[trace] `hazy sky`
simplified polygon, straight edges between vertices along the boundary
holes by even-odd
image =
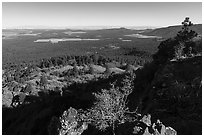
[[[161,3],[156,2],[152,3],[148,2],[142,3],[137,2],[129,3],[119,2],[121,3],[87,3],[89,2],[83,3],[61,3],[63,2],[48,3],[44,2],[44,3],[38,2],[40,3],[24,3],[20,2],[16,3],[5,3],[5,1],[2,5],[2,12],[3,28],[7,27],[22,26],[166,26],[179,24],[183,21],[186,16],[189,16],[191,21],[195,24],[202,23],[202,3],[200,2],[191,3],[187,2],[177,3],[165,3],[167,2]]]

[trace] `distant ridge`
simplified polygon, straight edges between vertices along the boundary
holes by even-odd
[[[12,27],[3,27],[3,29],[63,29],[78,30],[94,30],[109,29],[118,29],[123,28],[135,30],[153,29],[157,28],[159,27],[151,26],[16,26]]]
[[[146,31],[140,34],[146,35],[153,36],[151,35],[156,36],[160,36],[164,38],[168,38],[176,36],[177,32],[180,31],[182,26],[180,25],[176,25],[178,26],[171,26],[162,28],[158,28],[151,31]],[[202,35],[202,24],[196,24],[191,27],[189,28],[196,32],[200,35]]]

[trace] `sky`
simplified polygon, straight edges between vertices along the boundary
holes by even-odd
[[[202,2],[164,2],[143,2],[103,2],[104,3],[98,2],[94,3],[86,2],[82,3],[80,2],[76,3],[66,2],[27,2],[29,3],[21,2],[2,2],[2,22],[3,28],[17,27],[22,26],[30,26],[53,27],[58,27],[81,26],[139,26],[151,26],[162,27],[176,25],[181,24],[185,17],[190,17],[190,19],[194,24],[198,24],[202,23]]]

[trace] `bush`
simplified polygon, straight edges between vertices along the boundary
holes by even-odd
[[[158,64],[163,64],[168,60],[173,59],[175,56],[175,46],[180,44],[179,43],[176,39],[175,39],[172,38],[168,39],[164,41],[162,41],[158,47],[158,49],[157,53],[153,55],[153,57],[154,61]]]
[[[118,123],[122,123],[124,121],[125,115],[124,115],[126,110],[127,112],[128,108],[127,109],[126,104],[125,95],[120,92],[119,89],[120,88],[115,88],[114,86],[109,90],[102,90],[101,93],[94,94],[97,100],[95,103],[94,107],[90,109],[88,114],[93,121],[92,124],[96,126],[99,130],[104,130],[108,127],[112,127],[114,132],[116,124]]]
[[[96,99],[96,101],[92,107],[86,111],[82,111],[82,114],[80,111],[72,110],[73,112],[74,118],[72,118],[70,113],[69,115],[67,111],[64,112],[62,117],[61,118],[61,123],[69,123],[64,125],[68,125],[70,130],[62,131],[60,132],[63,134],[72,132],[74,132],[70,134],[75,134],[76,132],[75,127],[79,127],[83,125],[76,125],[83,122],[84,127],[86,124],[90,124],[98,129],[102,131],[104,131],[107,129],[111,129],[112,133],[115,134],[115,128],[119,125],[124,123],[130,120],[134,121],[137,117],[137,113],[135,112],[129,112],[129,110],[126,104],[127,103],[126,101],[127,97],[132,91],[131,83],[132,79],[131,79],[127,76],[122,82],[122,87],[115,87],[115,83],[110,85],[112,85],[112,86],[109,90],[105,89],[102,89],[101,92],[95,93],[93,93]],[[61,128],[62,129],[68,129],[68,127],[63,127],[63,124]],[[135,115],[131,117],[127,114],[130,114]],[[70,107],[69,112],[71,111]],[[65,119],[65,121],[62,120]]]

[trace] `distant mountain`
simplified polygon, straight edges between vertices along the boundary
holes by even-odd
[[[97,37],[106,38],[120,38],[124,36],[125,35],[135,34],[140,32],[142,30],[135,30],[129,29],[122,27],[118,28],[108,28],[104,29],[92,30],[68,30],[71,31],[84,31],[88,33],[83,34],[83,37],[95,38],[97,35]]]
[[[60,29],[58,30],[64,29],[79,30],[94,30],[107,29],[111,29],[118,28],[118,29],[122,27],[127,28],[133,30],[137,30],[152,29],[159,28],[155,26],[45,26],[41,25],[39,26],[17,26],[7,27],[3,27],[3,29]]]
[[[168,27],[155,29],[150,31],[146,31],[140,34],[147,35],[152,36],[150,35],[156,36],[160,36],[164,38],[168,38],[176,36],[177,32],[181,30],[182,26],[181,25],[177,26],[170,26]],[[196,24],[191,27],[189,28],[196,32],[200,35],[202,35],[202,24]]]

